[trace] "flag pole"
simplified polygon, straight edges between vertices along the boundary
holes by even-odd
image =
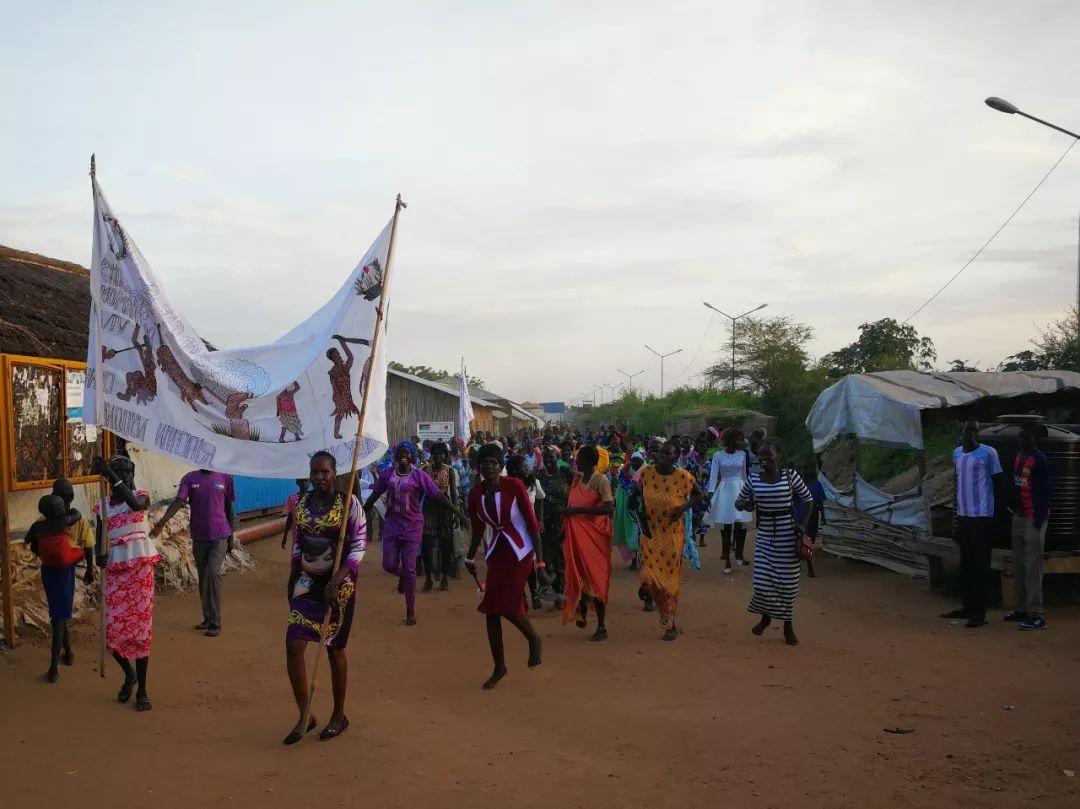
[[[386,267],[383,276],[379,302],[376,312],[376,321],[370,347],[371,362],[367,363],[363,374],[363,386],[364,396],[361,404],[352,458],[349,482],[331,576],[339,570],[356,480],[360,449],[371,390],[370,383],[375,364],[384,318],[399,213],[406,205],[398,193],[396,200],[387,254]],[[309,720],[322,656],[321,652],[326,643],[331,615],[332,605],[328,603],[320,629],[319,650],[314,660],[307,698],[299,725],[303,732]]]
[[[102,430],[101,441],[103,447],[107,446],[102,425],[103,393],[103,371],[101,365],[104,360],[101,342],[100,321],[95,329],[97,340],[94,351],[95,397],[95,421],[98,428]],[[103,680],[106,676],[105,663],[107,654],[106,633],[106,608],[105,603],[107,562],[99,571],[98,586],[99,627],[99,675]],[[107,499],[104,478],[99,477],[98,486],[98,505],[99,509],[98,524],[100,530],[100,546],[95,551],[96,556],[107,558],[109,549]],[[94,218],[94,232],[96,241],[97,225],[96,155],[92,154],[90,160],[90,174],[92,187]],[[92,316],[100,319],[98,306],[100,301],[99,289],[92,289]],[[93,278],[95,268],[91,268],[91,278]]]

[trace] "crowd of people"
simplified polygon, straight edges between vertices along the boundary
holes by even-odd
[[[322,450],[311,457],[309,474],[287,504],[288,519],[281,546],[290,548],[285,664],[301,718],[283,741],[293,745],[318,725],[308,709],[309,684],[303,654],[311,641],[327,647],[334,709],[319,738],[329,740],[346,731],[347,645],[354,614],[359,569],[372,529],[381,536],[383,570],[395,577],[405,606],[404,626],[416,626],[416,581],[423,574],[425,591],[447,591],[463,566],[479,589],[493,668],[483,687],[491,690],[508,674],[502,624],[510,623],[528,642],[528,667],[542,664],[542,642],[528,614],[548,606],[582,630],[594,623],[590,642],[605,642],[613,556],[639,574],[638,596],[645,612],[657,612],[664,642],[679,638],[678,605],[684,564],[700,569],[699,552],[711,527],[719,525],[724,576],[745,563],[747,528],[755,523],[752,589],[747,610],[759,618],[751,632],[760,637],[772,621],[782,621],[784,642],[797,645],[794,616],[803,561],[813,577],[812,554],[826,494],[814,471],[784,467],[780,444],[759,428],[746,439],[737,427],[712,427],[696,436],[636,436],[615,425],[584,433],[558,428],[497,438],[481,432],[462,442],[402,441],[358,477],[354,493],[341,488],[334,456]],[[135,486],[135,463],[120,455],[93,464],[108,484],[110,494],[93,507],[98,533],[72,505],[73,486],[61,478],[39,504],[41,518],[31,526],[26,542],[42,562],[41,575],[52,622],[49,681],[74,660],[66,623],[71,619],[76,564],[85,559],[87,584],[95,580],[95,564],[104,570],[105,643],[124,675],[117,699],[146,712],[152,708],[147,686],[154,603],[154,566],[159,558],[153,539],[181,508],[191,508],[190,530],[199,579],[202,620],[195,628],[214,638],[221,632],[221,563],[233,544],[236,522],[232,478],[203,468],[183,476],[175,499],[152,529],[147,521],[150,493]],[[957,535],[965,577],[964,604],[944,617],[966,619],[970,628],[984,625],[991,520],[1003,473],[995,451],[978,443],[978,424],[968,423],[954,455],[958,496]],[[1036,429],[1025,424],[1015,465],[1014,550],[1020,608],[1004,616],[1028,629],[1043,629],[1041,565],[1049,497],[1049,463],[1036,446]],[[483,557],[487,574],[481,583],[477,562]]]

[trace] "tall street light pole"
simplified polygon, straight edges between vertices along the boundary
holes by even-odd
[[[661,399],[664,395],[664,361],[666,357],[672,356],[682,351],[682,348],[663,354],[659,353],[647,345],[643,346],[656,356],[660,358],[660,393]]]
[[[731,345],[731,390],[734,391],[736,387],[736,350],[735,325],[737,321],[751,314],[767,307],[768,303],[763,303],[755,308],[737,316],[731,316],[707,302],[703,302],[705,307],[723,316],[731,321],[731,330],[732,334]]]
[[[1069,136],[1080,141],[1080,135],[1064,128],[1024,112],[1009,102],[997,97],[990,97],[985,100],[986,105],[1000,112],[1008,114],[1017,114]],[[1080,229],[1078,229],[1077,281],[1077,301],[1078,335],[1080,335]]]
[[[633,378],[643,373],[645,369],[631,374],[620,369],[617,369],[619,373],[627,377],[628,384],[627,385],[630,393],[633,393],[634,390],[633,385]]]

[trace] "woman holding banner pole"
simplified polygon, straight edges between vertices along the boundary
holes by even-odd
[[[301,719],[282,742],[287,745],[295,744],[317,725],[314,716],[303,717],[308,700],[308,684],[304,655],[309,642],[324,642],[331,670],[333,714],[319,738],[327,741],[343,733],[350,723],[344,712],[347,681],[347,663],[345,652],[354,613],[357,574],[366,549],[366,524],[357,497],[349,495],[349,501],[335,489],[336,461],[330,453],[320,450],[312,456],[310,463],[311,490],[301,497],[295,509],[296,535],[293,545],[288,589],[290,608],[286,638],[287,669]],[[344,537],[339,566],[334,565],[339,537]],[[326,610],[330,615],[325,637],[319,635]]]
[[[94,459],[93,471],[109,481],[110,495],[94,506],[94,515],[99,518],[96,548],[108,550],[97,558],[98,566],[103,568],[104,584],[105,638],[107,647],[124,673],[124,681],[117,695],[118,702],[127,703],[135,690],[136,710],[144,712],[152,709],[147,687],[147,676],[151,643],[155,594],[154,565],[161,559],[149,534],[146,513],[150,503],[149,492],[134,486],[135,465],[128,457],[116,456],[107,463],[101,458]]]

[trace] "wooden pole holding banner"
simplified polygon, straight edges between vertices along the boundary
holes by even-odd
[[[99,593],[99,677],[105,679],[105,661],[107,656],[106,633],[106,609],[105,600],[108,552],[109,552],[108,507],[105,479],[101,477],[98,483],[98,502],[99,508],[98,525],[100,529],[100,546],[95,549],[95,556],[106,558],[106,565],[101,566],[98,579]],[[104,360],[101,343],[99,302],[100,298],[100,289],[92,289],[92,316],[99,318],[95,332],[97,339],[94,355],[95,391],[95,423],[98,429],[102,431],[101,444],[107,455],[108,443],[103,428],[103,373],[102,364]],[[97,231],[97,197],[94,188],[96,177],[96,157],[93,153],[90,159],[90,174],[92,185],[95,235]],[[91,278],[95,278],[95,268],[91,268]]]
[[[357,475],[359,454],[370,396],[370,383],[380,340],[385,311],[399,213],[406,205],[398,193],[396,200],[387,255],[375,325],[370,347],[371,362],[366,363],[363,379],[364,396],[361,405],[352,458],[349,482],[331,577],[335,575],[340,567],[344,542]],[[299,725],[302,729],[306,728],[311,712],[323,650],[329,629],[332,605],[328,603],[320,629],[319,648],[314,661],[307,698]]]
[[[105,663],[107,655],[106,638],[106,617],[105,590],[107,563],[100,568],[98,581],[99,633],[99,675],[103,680],[106,676],[105,669]],[[105,479],[101,478],[98,484],[99,517],[98,522],[101,529],[100,547],[95,550],[95,555],[108,559],[109,545],[107,501]]]

